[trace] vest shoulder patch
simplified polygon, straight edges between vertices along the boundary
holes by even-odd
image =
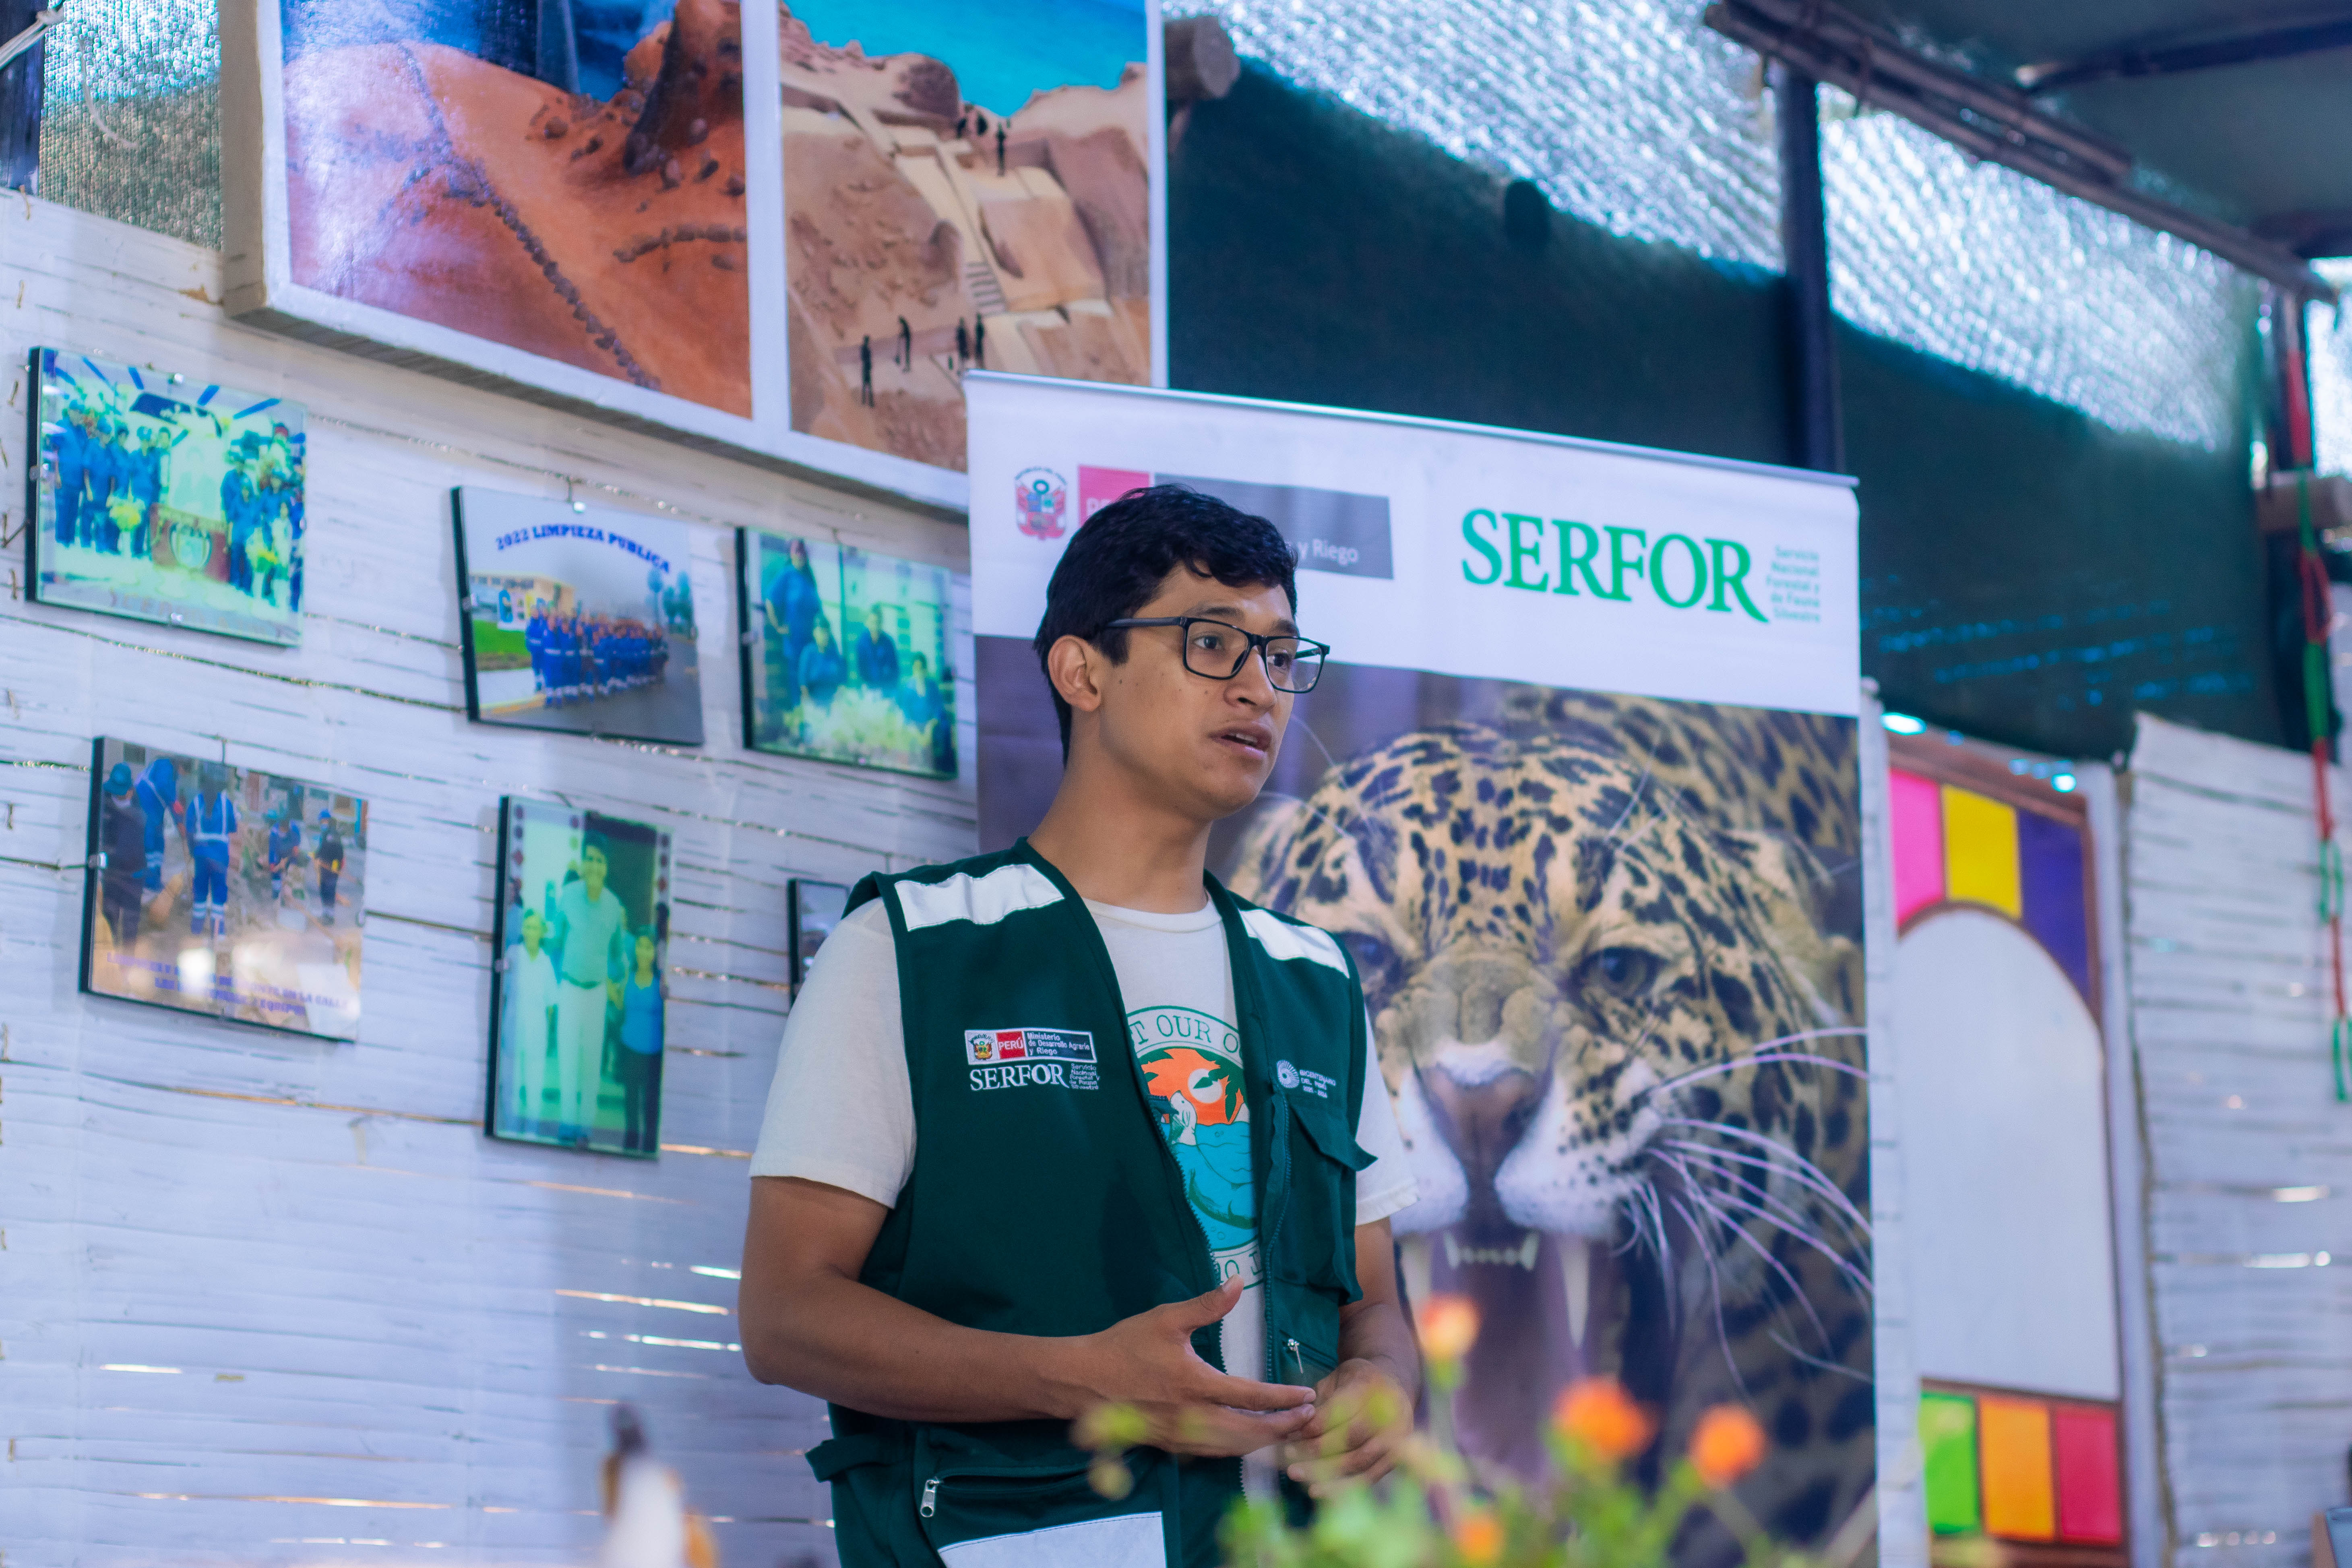
[[[1320,929],[1289,923],[1267,910],[1253,909],[1243,911],[1240,918],[1246,932],[1276,961],[1300,959],[1324,964],[1346,974],[1349,969],[1335,940]]]
[[[1020,910],[1045,907],[1061,900],[1062,894],[1044,874],[1029,865],[1013,863],[976,878],[961,872],[936,883],[898,882],[897,892],[907,929],[913,931],[960,921],[983,925],[993,924]]]

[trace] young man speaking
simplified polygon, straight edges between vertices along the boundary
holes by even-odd
[[[1211,826],[1253,804],[1273,767],[1296,695],[1313,687],[1326,648],[1297,635],[1294,553],[1271,524],[1197,492],[1160,486],[1107,506],[1076,532],[1052,578],[1036,646],[1064,730],[1066,775],[1036,833],[1007,851],[861,882],[793,1008],[757,1152],[740,1299],[746,1358],[754,1374],[830,1400],[835,1436],[809,1456],[833,1490],[839,1555],[846,1568],[1210,1568],[1219,1522],[1238,1493],[1283,1490],[1296,1510],[1331,1449],[1340,1474],[1385,1474],[1406,1421],[1327,1423],[1385,1384],[1409,1411],[1421,1369],[1397,1295],[1388,1218],[1414,1197],[1350,960],[1325,932],[1238,901],[1204,871]],[[1069,1423],[1114,1401],[1143,1412],[1153,1445],[1129,1456],[1135,1489],[1118,1500],[1094,1492]]]

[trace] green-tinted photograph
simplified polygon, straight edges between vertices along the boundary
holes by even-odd
[[[657,1156],[665,1029],[664,975],[669,913],[671,837],[652,826],[565,806],[509,797],[503,805],[487,1129],[495,1137],[649,1158]]]
[[[941,778],[955,777],[953,672],[948,653],[952,575],[941,567],[803,539],[743,530],[739,542],[746,743],[751,749]]]

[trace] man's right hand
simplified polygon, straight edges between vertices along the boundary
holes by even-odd
[[[1312,1388],[1253,1381],[1221,1373],[1192,1349],[1192,1333],[1225,1318],[1242,1298],[1240,1280],[1231,1279],[1217,1289],[1129,1317],[1097,1333],[1068,1342],[1067,1360],[1056,1370],[1066,1383],[1066,1396],[1083,1410],[1099,1404],[1122,1404],[1139,1411],[1147,1422],[1150,1445],[1173,1453],[1225,1457],[1243,1455],[1290,1437],[1312,1420],[1315,1412]]]
[[[1146,1310],[1089,1335],[1033,1336],[977,1330],[952,1324],[860,1282],[864,1264],[889,1211],[878,1201],[801,1178],[754,1177],[739,1305],[746,1359],[754,1376],[885,1418],[919,1422],[971,1423],[1034,1419],[1074,1421],[1106,1405],[1123,1405],[1142,1413],[1152,1446],[1195,1456],[1236,1456],[1295,1437],[1316,1415],[1313,1389],[1224,1376],[1192,1350],[1191,1334],[1223,1319],[1241,1300],[1238,1280],[1199,1297]]]

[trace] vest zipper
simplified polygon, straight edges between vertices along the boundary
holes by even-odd
[[[932,1518],[936,1511],[936,1500],[940,1483],[938,1478],[934,1477],[926,1479],[922,1491],[919,1510],[921,1518]]]

